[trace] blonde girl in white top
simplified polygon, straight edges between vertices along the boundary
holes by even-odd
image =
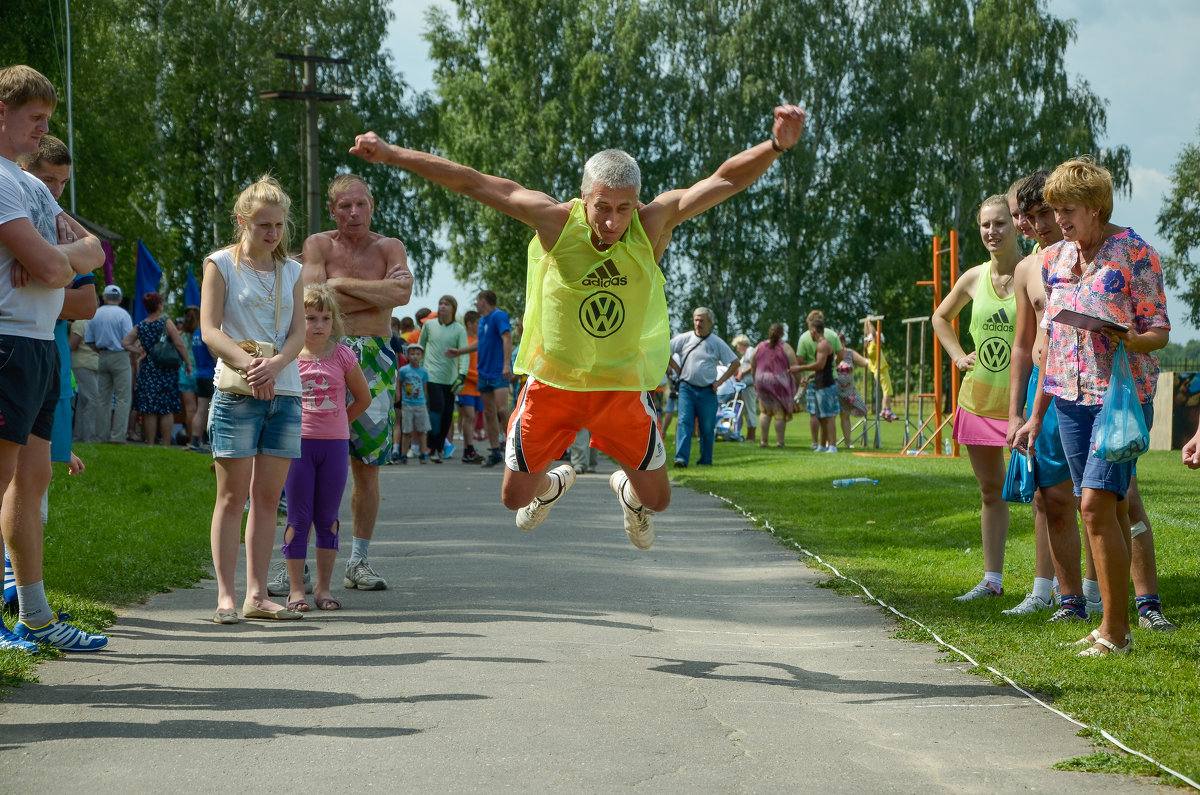
[[[266,176],[242,191],[234,207],[236,227],[233,245],[213,253],[204,262],[201,311],[201,328],[204,341],[217,358],[216,380],[225,366],[244,371],[254,394],[250,396],[217,390],[210,409],[209,431],[217,478],[217,494],[211,526],[211,544],[219,598],[213,622],[230,625],[239,621],[234,580],[243,510],[248,496],[250,504],[246,530],[246,594],[241,613],[246,618],[297,619],[303,616],[273,601],[267,593],[268,568],[274,543],[277,510],[291,460],[300,456],[301,391],[296,358],[305,343],[305,326],[299,263],[287,258],[290,201],[276,180]],[[276,353],[266,358],[254,358],[237,344],[247,339],[273,343]],[[276,299],[280,305],[276,324]]]

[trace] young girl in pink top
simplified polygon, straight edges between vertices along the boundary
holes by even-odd
[[[325,286],[305,287],[303,298],[306,333],[304,347],[297,358],[302,390],[301,457],[292,461],[285,489],[288,498],[287,527],[282,548],[291,584],[287,607],[298,612],[308,612],[303,575],[310,527],[316,525],[316,580],[313,599],[320,610],[339,610],[342,604],[331,595],[330,583],[338,545],[338,514],[349,469],[349,424],[370,405],[369,389],[353,350],[335,340],[342,335],[342,321],[334,294]],[[354,402],[346,407],[347,390]]]

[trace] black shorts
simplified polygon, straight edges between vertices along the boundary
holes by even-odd
[[[0,334],[0,439],[22,445],[26,444],[30,435],[50,441],[59,393],[59,354],[54,340],[42,340]]]
[[[206,378],[196,377],[196,393],[198,397],[211,400],[214,394],[214,379],[211,377]]]

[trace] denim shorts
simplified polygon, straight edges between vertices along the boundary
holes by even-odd
[[[491,378],[485,377],[481,374],[478,379],[478,391],[481,393],[493,392],[500,389],[508,389],[510,386],[510,382],[501,377]]]
[[[1058,418],[1060,436],[1070,470],[1076,496],[1082,496],[1082,488],[1105,490],[1115,493],[1119,500],[1123,500],[1135,469],[1135,462],[1116,464],[1091,456],[1091,448],[1093,439],[1098,429],[1098,418],[1103,407],[1099,405],[1083,405],[1056,397],[1054,403]],[[1153,407],[1151,403],[1142,405],[1147,427],[1152,427]]]
[[[217,390],[210,407],[208,429],[213,458],[248,458],[261,454],[291,459],[299,458],[301,454],[301,409],[300,398],[296,396],[277,396],[268,401]]]

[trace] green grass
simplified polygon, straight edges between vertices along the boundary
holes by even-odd
[[[210,560],[209,529],[216,488],[208,457],[175,449],[76,444],[75,451],[86,464],[86,472],[68,477],[64,466],[57,464],[50,490],[50,517],[45,529],[44,577],[51,606],[72,613],[73,623],[90,632],[100,632],[116,619],[116,609],[145,600],[150,595],[180,587],[191,587],[206,575]],[[55,654],[45,651],[35,657],[18,651],[0,651],[0,687],[36,679],[36,665]]]
[[[1155,535],[1160,591],[1166,615],[1181,627],[1177,633],[1161,634],[1134,629],[1135,653],[1114,660],[1083,660],[1057,645],[1083,636],[1080,626],[1046,625],[1046,616],[1004,617],[1000,611],[1017,603],[1032,583],[1034,560],[1032,517],[1030,507],[1013,505],[1005,566],[1005,597],[962,604],[951,599],[979,581],[982,570],[978,489],[966,458],[866,457],[841,452],[836,455],[810,453],[807,415],[798,415],[787,430],[791,449],[762,449],[754,442],[716,444],[715,467],[672,470],[672,477],[688,487],[729,498],[783,537],[814,553],[900,611],[921,622],[980,662],[980,674],[990,665],[1028,689],[1048,697],[1061,710],[1194,779],[1200,777],[1200,675],[1200,578],[1200,519],[1196,500],[1200,476],[1182,467],[1178,451],[1150,453],[1139,461],[1139,484]],[[834,490],[831,480],[844,477],[875,477],[880,483]],[[898,627],[899,637],[930,642],[929,633],[904,621]],[[899,426],[885,426],[884,450],[899,450]],[[861,591],[841,579],[828,584],[845,593]],[[1099,763],[1088,756],[1077,769],[1093,769]],[[1122,770],[1144,773],[1142,766],[1129,763]]]

